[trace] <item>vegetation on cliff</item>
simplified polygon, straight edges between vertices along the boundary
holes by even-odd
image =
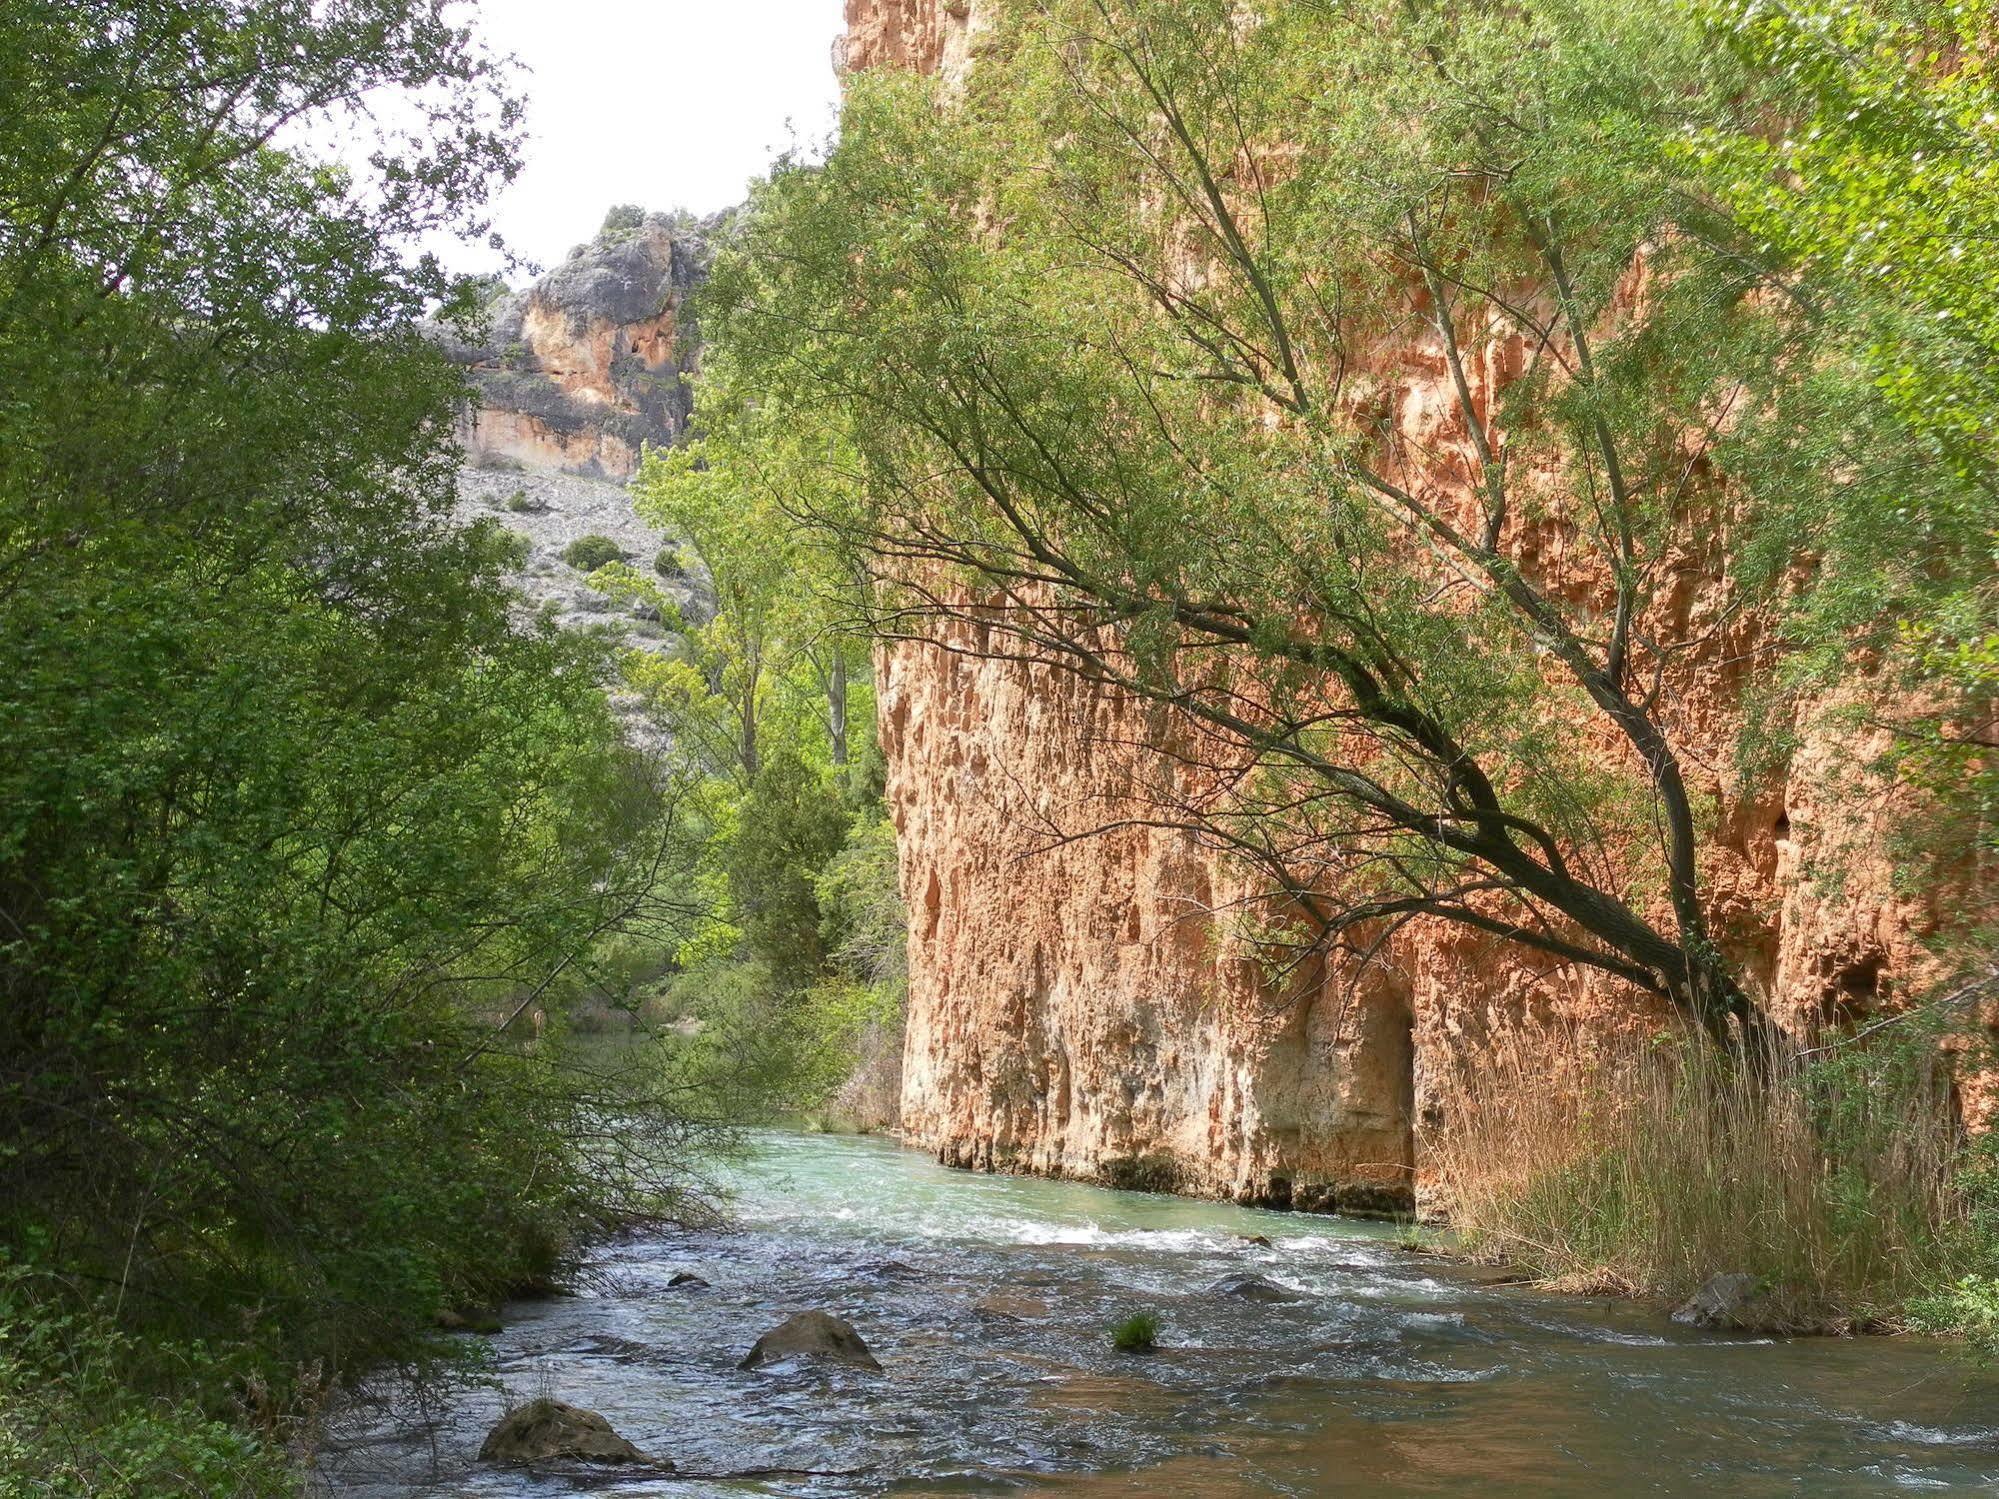
[[[839,145],[823,167],[782,171],[758,195],[706,298],[710,449],[821,544],[878,634],[1053,666],[1171,710],[1175,773],[1140,816],[1191,833],[1260,874],[1270,898],[1237,926],[1277,966],[1330,950],[1369,960],[1408,922],[1450,923],[1655,998],[1756,1067],[1809,1038],[1772,1036],[1708,882],[1719,811],[1693,787],[1688,745],[1719,679],[1768,704],[1743,741],[1750,762],[1835,710],[1888,731],[1888,764],[1853,763],[1854,795],[1892,795],[1882,773],[1903,771],[1925,825],[1899,852],[1910,884],[1951,891],[1960,959],[1983,934],[1992,848],[1993,480],[1989,267],[1981,270],[1996,112],[1979,53],[1984,7],[1645,7],[1590,1],[1505,8],[1020,0],[994,7],[976,65],[959,85],[883,73],[853,81]]]
[[[0,25],[0,609],[0,1221],[0,1490],[68,1494],[260,1493],[288,1482],[275,1457],[337,1382],[369,1367],[435,1364],[434,1315],[554,1275],[577,1234],[673,1199],[680,1126],[642,1072],[582,1075],[507,1034],[615,927],[659,918],[656,873],[682,827],[671,787],[624,744],[605,702],[601,647],[513,617],[504,533],[450,523],[459,378],[418,332],[423,314],[462,295],[433,262],[397,248],[433,226],[475,229],[482,194],[514,170],[519,118],[502,70],[432,6],[393,0],[278,7],[222,1],[106,6],[23,0]],[[423,138],[385,137],[368,181],[274,144],[330,116],[364,126],[367,100],[417,89],[429,104]]]

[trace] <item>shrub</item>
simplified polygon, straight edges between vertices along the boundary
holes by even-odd
[[[504,507],[507,511],[515,513],[527,513],[539,508],[523,489],[517,488],[504,500]]]
[[[632,204],[620,204],[612,207],[608,210],[599,232],[600,238],[635,230],[643,226],[646,211],[640,206]]]
[[[154,1388],[139,1387],[134,1371],[145,1364],[143,1348],[115,1332],[97,1309],[65,1309],[49,1287],[23,1271],[0,1272],[0,1468],[0,1493],[58,1499],[147,1499],[196,1494],[222,1499],[289,1499],[298,1492],[298,1474],[282,1440],[219,1417],[197,1381],[179,1377]]]
[[[614,540],[601,534],[594,533],[575,538],[562,553],[563,561],[582,572],[592,572],[609,564],[626,560],[627,553]]]
[[[1158,1318],[1150,1312],[1140,1312],[1126,1317],[1111,1328],[1111,1342],[1118,1352],[1133,1353],[1150,1352],[1156,1350],[1160,1324]]]
[[[669,546],[659,550],[653,561],[653,571],[663,578],[674,579],[686,576],[687,572],[685,562],[677,548]]]

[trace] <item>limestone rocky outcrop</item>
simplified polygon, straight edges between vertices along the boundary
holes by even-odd
[[[547,1397],[534,1399],[508,1412],[490,1431],[480,1450],[480,1460],[514,1466],[554,1461],[572,1461],[607,1464],[639,1464],[670,1471],[672,1464],[649,1459],[630,1442],[617,1434],[602,1415]]]
[[[805,1359],[881,1372],[880,1365],[858,1332],[846,1320],[820,1310],[809,1310],[794,1315],[759,1338],[738,1367],[750,1371],[768,1364],[795,1359]]]
[[[623,644],[642,650],[673,651],[679,641],[674,618],[698,623],[712,611],[707,581],[689,550],[640,519],[626,485],[646,445],[665,446],[682,437],[692,404],[687,381],[699,352],[684,300],[706,275],[714,239],[726,229],[726,214],[706,220],[616,212],[594,239],[575,248],[565,262],[524,289],[496,295],[476,336],[437,325],[429,331],[446,355],[464,368],[473,391],[458,432],[464,455],[455,514],[460,523],[490,522],[513,534],[521,555],[516,577],[525,610],[548,613],[565,628],[610,627]],[[590,586],[571,546],[586,537],[605,537],[674,607],[669,611],[647,599],[623,605]],[[626,716],[638,738],[648,733],[637,715]]]
[[[473,337],[441,328],[435,334],[448,356],[465,368],[478,396],[466,413],[459,436],[474,467],[516,467],[621,480],[634,473],[643,444],[666,445],[682,433],[692,406],[686,378],[694,368],[697,343],[683,316],[685,297],[705,276],[713,239],[726,228],[726,215],[699,221],[654,214],[608,226],[525,291],[502,293],[488,307],[484,327]]]
[[[1573,1039],[1647,1028],[1662,1016],[1596,973],[1547,972],[1504,944],[1463,927],[1415,922],[1363,970],[1327,963],[1295,973],[1277,990],[1217,933],[1240,887],[1221,859],[1181,832],[1138,824],[1173,777],[1172,723],[1161,711],[1042,667],[941,648],[975,641],[897,644],[880,660],[879,724],[910,920],[910,980],[901,1110],[905,1135],[953,1165],[1066,1175],[1296,1208],[1406,1210],[1423,1184],[1418,1140],[1448,1128],[1465,1075],[1507,1049],[1550,1058]],[[1863,1015],[1893,1003],[1924,976],[1923,936],[1937,925],[1934,905],[1898,891],[1886,853],[1889,806],[1851,793],[1876,745],[1799,717],[1797,746],[1782,765],[1746,771],[1737,756],[1754,622],[1737,620],[1710,559],[1690,547],[1663,602],[1678,638],[1707,638],[1678,668],[1676,735],[1714,830],[1705,864],[1714,929],[1767,1007],[1788,1024]],[[980,9],[923,0],[849,0],[844,65],[962,69],[975,46]],[[1409,452],[1449,453],[1465,445],[1441,347],[1418,338],[1376,351],[1364,376]],[[1518,361],[1498,344],[1475,365],[1473,399],[1487,410]],[[1515,562],[1531,572],[1561,565],[1559,538],[1523,529]]]

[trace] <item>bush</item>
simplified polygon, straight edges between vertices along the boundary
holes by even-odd
[[[666,579],[677,579],[687,576],[687,567],[681,554],[677,548],[669,546],[659,550],[653,561],[653,569],[656,574]]]
[[[528,513],[540,508],[526,493],[524,489],[517,488],[504,500],[504,507],[507,511],[515,513]]]
[[[643,226],[646,211],[640,206],[632,204],[619,204],[609,208],[598,233],[600,238],[636,230]]]
[[[615,562],[625,561],[628,555],[612,538],[601,534],[593,533],[576,538],[563,550],[562,557],[566,563],[580,571],[588,573]]]
[[[1151,1312],[1140,1312],[1127,1317],[1115,1324],[1111,1330],[1112,1345],[1118,1352],[1133,1353],[1150,1352],[1156,1350],[1160,1324],[1159,1319]]]
[[[0,1494],[41,1496],[45,1499],[159,1499],[182,1495],[218,1499],[289,1499],[298,1493],[298,1473],[278,1432],[253,1432],[227,1408],[211,1409],[216,1394],[198,1376],[177,1378],[151,1388],[135,1388],[134,1371],[145,1367],[144,1350],[112,1329],[99,1309],[65,1310],[50,1286],[19,1270],[0,1273]]]

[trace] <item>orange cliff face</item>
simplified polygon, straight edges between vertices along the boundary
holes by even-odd
[[[458,434],[472,466],[514,468],[623,480],[635,472],[644,443],[665,447],[682,434],[692,405],[685,378],[694,368],[696,342],[680,318],[684,299],[705,273],[714,223],[678,223],[657,215],[600,234],[522,293],[505,295],[494,301],[481,334],[469,342],[441,330],[437,335],[448,356],[465,367],[478,395]]]
[[[905,643],[881,661],[881,734],[912,930],[901,1122],[908,1138],[952,1164],[1068,1175],[1304,1208],[1402,1209],[1420,1198],[1423,1139],[1450,1128],[1460,1078],[1499,1051],[1525,1052],[1552,1075],[1573,1042],[1658,1025],[1664,1014],[1616,981],[1592,972],[1547,972],[1527,954],[1469,929],[1433,921],[1408,926],[1363,970],[1330,960],[1273,986],[1218,933],[1240,884],[1225,863],[1182,832],[1128,824],[1148,814],[1148,791],[1173,776],[1167,716],[1053,670]],[[1698,800],[1716,809],[1704,867],[1713,927],[1756,993],[1787,1024],[1890,1006],[1922,972],[1921,935],[1935,926],[1932,909],[1894,891],[1882,805],[1858,811],[1848,785],[1873,746],[1810,736],[1779,770],[1749,781],[1734,767],[1744,708],[1743,642],[1715,629],[1709,650],[1687,659],[1674,731]],[[979,16],[923,0],[849,0],[846,67],[964,68]],[[1446,453],[1465,445],[1441,347],[1420,339],[1375,351],[1370,375],[1408,453]],[[1683,640],[1730,616],[1723,584],[1691,549],[1660,605]],[[1560,538],[1522,528],[1514,560],[1537,577],[1561,572]],[[1483,410],[1513,367],[1498,346],[1473,367]],[[1815,861],[1834,853],[1841,880],[1816,878]],[[1117,830],[1065,841],[1051,835],[1123,822]]]

